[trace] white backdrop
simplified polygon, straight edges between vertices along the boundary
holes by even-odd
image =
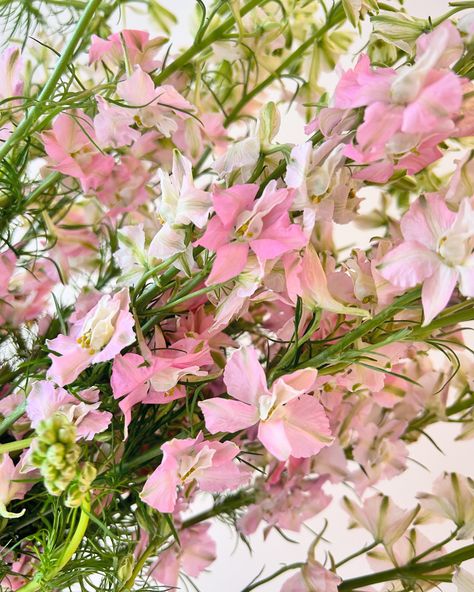
[[[273,572],[284,564],[304,560],[308,548],[315,536],[309,529],[291,537],[300,543],[296,545],[286,541],[277,533],[272,533],[264,542],[261,530],[251,537],[252,553],[241,543],[229,527],[217,521],[213,524],[211,532],[218,544],[218,558],[210,570],[195,581],[201,592],[239,592],[264,568],[263,576]],[[411,458],[409,468],[403,476],[380,484],[380,490],[389,495],[402,507],[414,507],[416,493],[421,490],[428,491],[433,478],[445,470],[456,471],[474,477],[472,458],[474,454],[474,445],[472,441],[454,443],[458,429],[452,424],[437,426],[428,432],[444,450],[442,455],[425,437],[411,447]],[[328,547],[338,560],[370,542],[369,535],[361,530],[347,531],[348,519],[337,499],[348,492],[347,488],[333,486],[334,500],[328,510],[307,523],[314,532],[320,531],[326,518],[330,523],[324,537],[331,543]],[[194,6],[194,0],[162,0],[163,4],[175,13],[180,22],[172,35],[175,48],[187,46],[191,39],[189,25]],[[449,3],[445,0],[405,0],[408,11],[415,16],[434,17],[446,11]],[[302,123],[295,114],[289,114],[289,120],[284,118],[279,140],[285,142],[295,142],[303,140]],[[364,559],[358,559],[346,565],[339,574],[344,577],[354,577],[370,571]],[[433,541],[440,540],[447,534],[447,525],[431,525],[423,530]],[[144,17],[127,15],[126,26],[137,28],[149,29],[149,20]],[[346,226],[344,241],[362,245],[367,243],[368,237],[355,229],[351,229],[349,242]],[[257,589],[262,592],[278,592],[283,581],[294,572],[289,573]],[[443,584],[438,588],[444,592],[454,592],[454,585]],[[318,559],[323,561],[325,545],[320,545]],[[203,508],[210,500],[202,499]],[[474,572],[474,567],[471,562],[470,570]]]

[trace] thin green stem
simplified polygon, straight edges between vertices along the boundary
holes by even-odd
[[[27,134],[33,125],[43,113],[43,105],[52,95],[61,77],[68,67],[79,43],[80,43],[88,26],[99,6],[102,0],[89,0],[83,13],[69,41],[59,59],[53,72],[40,93],[36,104],[4,143],[0,149],[0,161],[4,158],[16,144],[20,140]]]
[[[284,566],[276,571],[272,574],[260,580],[254,582],[249,585],[242,590],[242,592],[249,592],[271,581],[284,573],[288,571],[302,568],[305,564],[301,562],[297,562]]]
[[[332,361],[336,361],[339,355],[346,349],[354,343],[372,331],[380,327],[382,324],[391,319],[399,312],[420,298],[420,289],[415,289],[397,298],[394,302],[372,318],[363,322],[355,329],[349,332],[336,343],[326,348],[318,354],[299,365],[298,368],[311,367],[318,367]]]
[[[433,560],[404,566],[345,580],[338,587],[338,592],[352,592],[370,585],[385,582],[389,582],[399,580],[408,580],[415,581],[422,576],[427,577],[434,572],[447,568],[453,568],[467,560],[474,558],[474,544],[471,544]]]
[[[190,63],[193,58],[207,48],[214,42],[222,37],[228,30],[232,28],[235,23],[235,17],[232,15],[227,19],[211,33],[197,43],[195,43],[179,57],[162,70],[154,79],[156,84],[160,84],[174,73]],[[240,9],[240,15],[244,16],[258,5],[266,3],[269,0],[251,0]]]
[[[20,404],[8,415],[0,423],[0,435],[6,432],[15,422],[18,419],[24,414],[26,407],[26,400]]]
[[[378,541],[374,541],[374,542],[353,553],[340,561],[333,567],[338,568],[341,566],[362,555],[368,552],[374,548],[379,544]]]
[[[11,442],[3,444],[0,444],[0,454],[16,451],[22,450],[30,446],[34,439],[33,437],[32,437],[21,440]]]
[[[57,564],[52,571],[46,574],[43,578],[39,577],[35,578],[25,585],[19,588],[18,592],[35,592],[43,588],[43,579],[45,582],[51,580],[66,566],[77,550],[83,539],[89,523],[90,509],[91,509],[89,496],[88,495],[81,505],[81,514],[76,528],[73,535],[65,547]]]

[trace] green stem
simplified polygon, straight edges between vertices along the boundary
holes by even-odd
[[[188,519],[183,522],[183,528],[188,528],[194,525],[220,515],[226,512],[235,510],[252,504],[255,500],[255,494],[250,491],[243,491],[226,497],[222,502],[218,502],[210,509],[194,516]]]
[[[26,409],[26,400],[17,406],[15,410],[5,417],[0,424],[0,435],[7,431],[15,422],[18,419],[23,415]]]
[[[337,360],[337,357],[348,347],[372,331],[380,327],[382,324],[391,319],[399,312],[404,309],[410,304],[419,299],[420,295],[420,289],[415,289],[397,298],[394,302],[372,318],[363,322],[355,329],[349,332],[336,343],[326,348],[318,354],[302,363],[296,368],[313,367],[318,367],[333,360]]]
[[[284,566],[267,577],[252,583],[248,586],[243,589],[242,592],[249,592],[264,584],[269,582],[288,571],[302,568],[305,564],[301,562],[290,564]]]
[[[51,580],[63,569],[73,556],[77,550],[85,534],[89,522],[90,508],[90,500],[88,496],[83,502],[81,506],[81,514],[75,531],[72,537],[65,547],[56,567],[44,577],[34,579],[27,584],[19,588],[18,592],[35,592],[43,588],[43,580]]]
[[[378,541],[376,541],[372,543],[353,553],[337,563],[334,567],[337,568],[364,554],[368,552],[374,548],[379,544]]]
[[[235,23],[235,17],[231,16],[206,37],[197,43],[195,43],[179,57],[162,70],[154,79],[156,85],[160,84],[171,75],[185,66],[189,64],[194,57],[208,47],[215,41],[221,38],[228,30],[232,28]],[[240,9],[240,15],[244,16],[254,8],[260,4],[265,4],[268,0],[251,0]]]
[[[462,563],[467,560],[474,558],[474,544],[471,544],[433,560],[404,566],[345,580],[338,586],[338,592],[352,592],[364,587],[383,582],[390,582],[402,579],[413,580],[419,579],[422,575],[426,578],[431,574],[445,568],[451,568]]]
[[[11,442],[3,444],[0,444],[0,454],[7,453],[5,452],[10,452],[22,450],[30,446],[34,439],[33,437],[32,437],[21,440]]]
[[[90,22],[102,0],[89,0],[83,13],[69,41],[60,57],[52,74],[44,86],[38,97],[36,105],[31,110],[4,143],[0,149],[0,161],[7,155],[17,142],[25,136],[33,125],[43,113],[43,105],[52,95],[61,77],[70,64],[72,58]]]
[[[249,92],[241,99],[230,113],[226,119],[226,125],[228,125],[236,119],[245,105],[252,101],[255,96],[259,94],[274,81],[281,77],[282,73],[298,59],[318,40],[333,27],[344,21],[345,15],[341,3],[337,3],[334,7],[328,17],[326,22],[316,33],[312,35],[294,52],[283,61],[275,71]]]

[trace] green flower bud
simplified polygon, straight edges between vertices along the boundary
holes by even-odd
[[[131,578],[133,571],[135,563],[136,562],[134,557],[131,553],[122,559],[120,563],[117,571],[117,575],[119,579],[123,582],[127,582]]]
[[[58,496],[66,490],[77,474],[77,464],[82,450],[76,443],[76,428],[64,414],[58,413],[50,418],[41,422],[37,429],[37,438],[33,447],[32,460],[33,464],[39,468],[46,488],[51,495]]]

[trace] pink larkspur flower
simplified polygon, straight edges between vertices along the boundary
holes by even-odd
[[[249,473],[237,465],[234,460],[239,453],[239,448],[232,442],[205,441],[201,432],[196,438],[174,439],[162,445],[163,459],[159,467],[150,475],[140,495],[141,499],[149,505],[161,512],[170,513],[174,511],[178,496],[178,488],[188,488],[194,483],[203,491],[215,493],[236,488],[249,480]]]
[[[147,360],[139,354],[131,353],[116,356],[112,368],[111,384],[114,398],[121,399],[119,405],[125,417],[125,430],[131,421],[131,411],[134,406],[140,403],[151,404],[165,404],[178,398],[187,396],[184,387],[178,386],[178,382],[188,376],[203,376],[208,373],[200,368],[212,363],[209,346],[202,340],[186,337],[174,343],[172,348],[168,350],[161,350],[159,356],[147,355]]]
[[[106,411],[99,411],[100,404],[99,399],[99,391],[93,387],[79,392],[77,398],[60,387],[56,387],[50,381],[38,381],[33,384],[27,399],[26,413],[31,421],[31,427],[36,430],[40,422],[49,418],[58,412],[64,414],[76,427],[77,439],[91,440],[97,434],[106,430],[111,422],[112,414]]]
[[[41,137],[52,168],[64,174],[77,178],[80,182],[84,191],[98,188],[105,180],[111,172],[114,166],[114,160],[112,156],[103,154],[94,146],[95,134],[92,121],[81,109],[71,112],[61,113],[54,121],[51,129],[42,133]]]
[[[128,290],[124,288],[113,296],[109,295],[104,295],[90,311],[75,322],[71,328],[69,335],[61,335],[47,342],[48,347],[54,352],[50,354],[51,365],[46,376],[60,386],[73,382],[82,371],[92,364],[108,361],[112,359],[135,340],[133,317],[129,311],[129,297]]]
[[[291,223],[288,212],[293,200],[293,193],[285,188],[277,189],[275,181],[271,181],[266,187],[261,197],[255,200],[259,186],[252,184],[237,185],[213,194],[213,203],[216,214],[209,222],[205,234],[195,243],[216,252],[216,258],[210,275],[206,283],[210,285],[227,281],[239,275],[245,269],[251,250],[255,253],[260,264],[263,265],[266,261],[279,258],[286,252],[303,247],[308,240],[299,226]]]
[[[323,408],[316,397],[306,394],[313,389],[317,374],[315,369],[303,369],[284,376],[276,380],[270,389],[267,384],[264,370],[258,360],[258,352],[252,347],[245,347],[234,351],[225,368],[224,379],[228,393],[235,401],[218,397],[198,403],[204,413],[206,428],[213,434],[220,432],[236,432],[258,424],[258,438],[268,451],[280,460],[285,460],[291,456],[299,458],[312,456],[332,442],[329,423]]]
[[[402,218],[401,229],[404,241],[385,255],[379,268],[380,274],[394,285],[402,289],[407,289],[422,283],[422,300],[424,315],[424,325],[429,324],[447,304],[457,283],[462,294],[467,297],[474,297],[474,256],[472,252],[474,245],[474,211],[468,199],[463,200],[457,213],[450,210],[442,197],[435,195],[419,198]]]
[[[92,36],[89,52],[89,63],[104,62],[108,67],[112,69],[127,59],[131,66],[139,65],[146,72],[154,71],[161,63],[154,59],[158,50],[166,41],[165,37],[156,37],[151,39],[148,32],[140,30],[125,29],[121,31],[111,34],[106,40],[95,35]]]
[[[216,558],[216,544],[209,534],[210,523],[201,523],[180,531],[179,536],[180,544],[174,543],[162,552],[150,569],[150,574],[153,579],[167,586],[176,587],[178,583],[179,574],[181,570],[190,577],[197,577],[208,567],[213,563]]]

